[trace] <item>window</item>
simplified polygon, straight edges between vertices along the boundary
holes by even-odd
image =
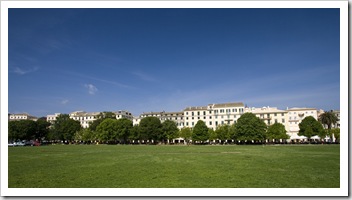
[[[281,116],[284,116],[284,113],[281,113]]]
[[[277,113],[275,113],[274,116],[277,116]]]
[[[192,117],[192,120],[194,120],[194,117]]]
[[[192,116],[194,116],[194,112],[192,112]]]
[[[285,119],[282,119],[282,123],[285,123]]]
[[[200,118],[201,117],[198,117],[198,121]]]
[[[186,112],[186,115],[188,115],[188,112]]]
[[[216,121],[215,123],[216,127],[218,125],[218,121]]]
[[[198,110],[197,115],[200,115],[200,112]]]
[[[237,109],[234,109],[234,112],[237,112]]]
[[[190,123],[186,122],[186,126],[190,125],[188,124]]]
[[[203,111],[203,115],[206,115],[206,111]]]
[[[275,119],[275,123],[278,123],[277,119]]]
[[[212,116],[209,116],[209,119],[212,119]]]
[[[212,125],[212,122],[210,120],[209,125]]]
[[[205,120],[206,118],[204,115],[203,119]]]
[[[186,120],[188,120],[188,117],[186,117]]]
[[[211,112],[213,111],[209,111],[209,114],[213,113]]]
[[[192,122],[192,126],[194,126],[194,122]]]

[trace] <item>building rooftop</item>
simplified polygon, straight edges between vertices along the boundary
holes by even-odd
[[[219,108],[234,107],[244,107],[244,104],[241,102],[234,102],[230,103],[225,103],[217,104],[213,104],[213,108]]]

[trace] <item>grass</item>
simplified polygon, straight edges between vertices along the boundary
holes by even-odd
[[[8,166],[9,188],[340,188],[340,145],[304,145],[266,146],[238,145],[216,146],[149,146],[139,145],[135,146],[127,145],[55,145],[51,146],[29,147],[9,147],[9,161]]]

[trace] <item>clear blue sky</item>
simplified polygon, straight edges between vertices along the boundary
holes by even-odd
[[[90,112],[128,110],[134,115],[152,111],[180,111],[189,106],[203,106],[211,103],[242,102],[251,107],[269,106],[284,109],[288,107],[311,107],[327,110],[340,108],[340,54],[339,9],[231,9],[9,9],[9,75],[9,113],[25,112],[39,117],[57,113],[68,113],[79,110]]]

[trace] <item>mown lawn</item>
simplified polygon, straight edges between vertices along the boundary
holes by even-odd
[[[340,145],[306,145],[264,146],[238,145],[216,146],[150,146],[138,145],[134,146],[128,145],[54,145],[50,146],[30,147],[9,147],[9,161],[8,166],[9,188],[340,188]]]

